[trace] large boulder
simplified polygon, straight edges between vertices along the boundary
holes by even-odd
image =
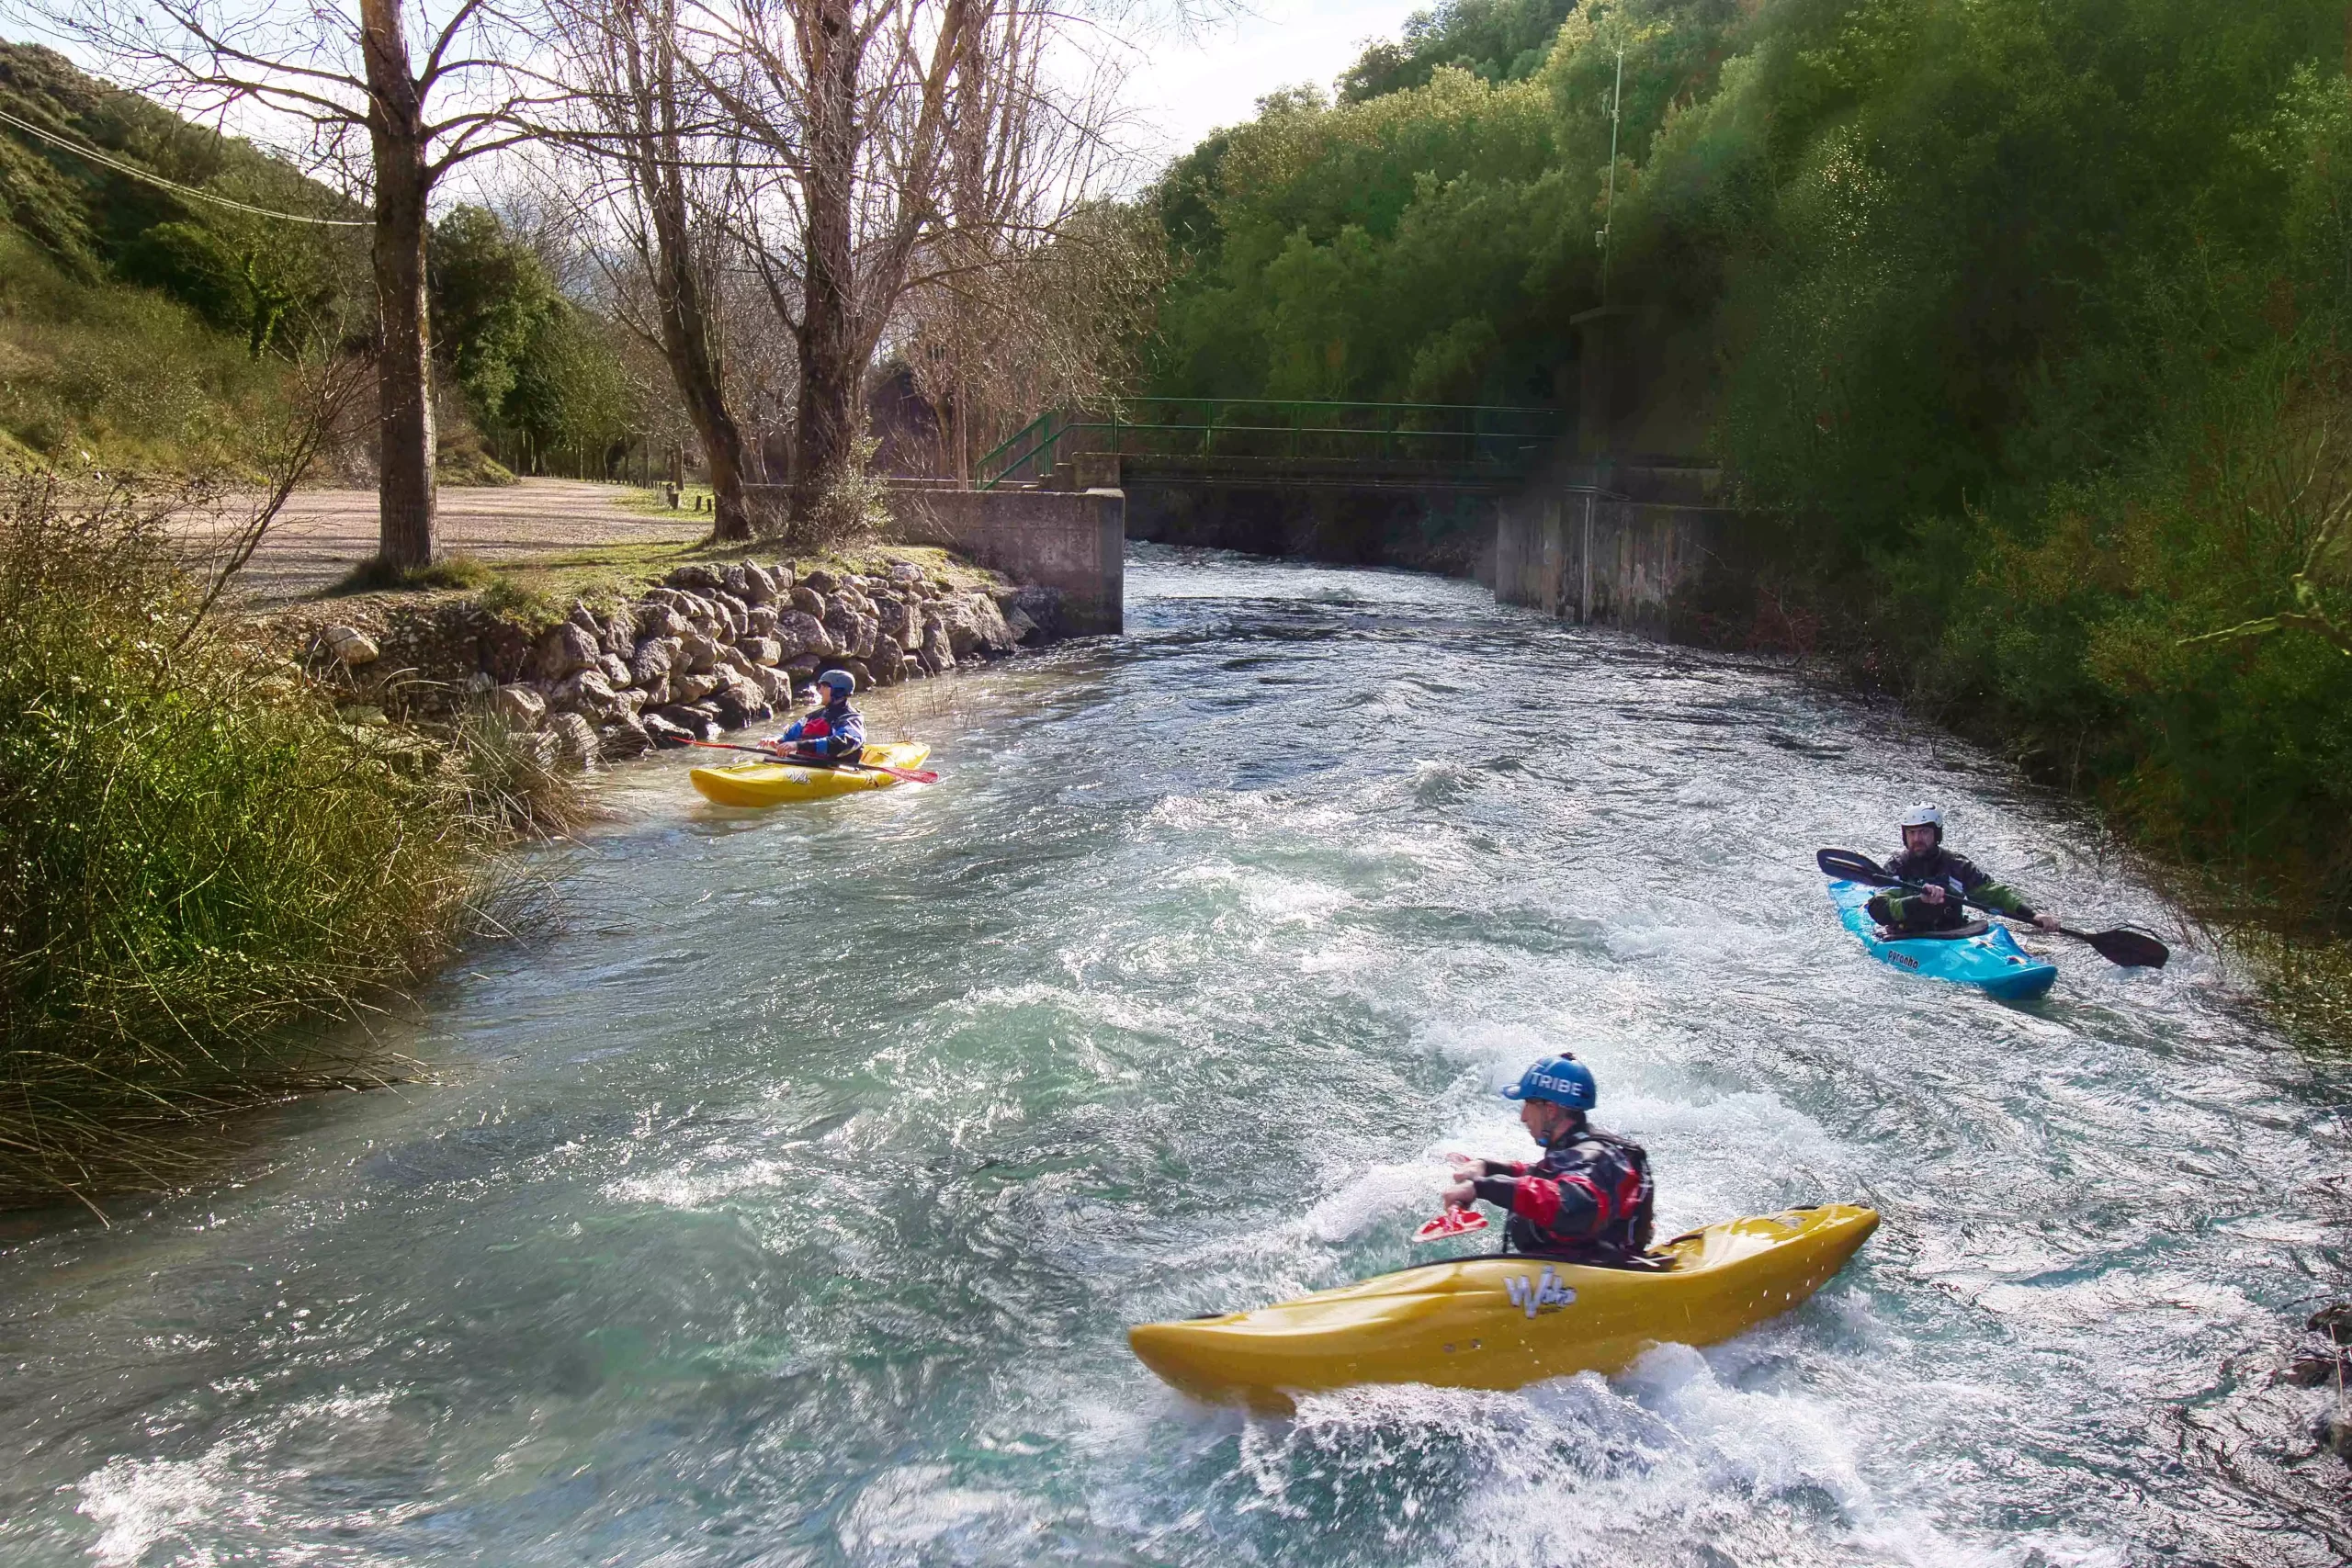
[[[497,710],[510,729],[535,730],[542,724],[548,712],[548,702],[538,692],[525,683],[510,683],[499,687],[496,702]]]
[[[743,586],[732,590],[748,604],[755,607],[769,604],[778,596],[779,587],[774,576],[755,562],[747,561],[742,563]]]
[[[664,716],[662,711],[651,711],[642,716],[639,721],[639,727],[655,748],[666,750],[683,748],[690,737],[690,730]]]
[[[748,635],[755,637],[772,637],[775,634],[779,615],[777,607],[772,604],[753,605],[748,618]]]
[[[633,650],[637,636],[632,617],[616,613],[606,615],[603,620],[600,644],[606,653],[624,660],[628,659]]]
[[[911,583],[920,581],[923,576],[921,568],[909,561],[894,559],[888,562],[886,575],[888,581],[894,583]]]
[[[747,637],[737,645],[738,650],[753,665],[774,665],[781,661],[785,652],[781,642],[775,637]]]
[[[542,636],[537,647],[535,672],[542,682],[560,682],[580,671],[595,667],[601,650],[595,638],[568,620],[554,626]]]
[[[687,705],[673,704],[662,707],[645,719],[649,732],[660,733],[653,730],[653,721],[658,719],[675,728],[681,736],[706,740],[717,739],[719,732],[715,716]]]
[[[594,670],[582,670],[558,684],[549,696],[549,707],[559,715],[569,713],[583,716],[593,724],[611,723],[627,710],[603,675]]]
[[[689,624],[677,608],[667,603],[650,600],[639,606],[636,616],[639,643],[647,639],[674,638],[684,636],[690,628]]]
[[[654,742],[646,726],[635,715],[625,715],[622,718],[598,728],[597,736],[601,753],[605,760],[616,761],[639,756],[652,747]]]
[[[1007,607],[1006,620],[1012,626],[1013,614],[1021,614],[1035,628],[1034,636],[1022,635],[1020,639],[1025,643],[1051,641],[1064,634],[1063,595],[1058,590],[1040,585],[1028,585],[1017,591]]]
[[[722,587],[722,573],[709,565],[695,563],[679,567],[667,575],[663,581],[670,587],[692,593],[707,593]]]
[[[800,582],[819,593],[830,594],[838,589],[841,581],[832,573],[821,568],[808,572],[800,579]]]
[[[719,643],[697,632],[688,634],[682,641],[679,652],[673,661],[673,674],[681,668],[694,673],[707,672],[714,667],[718,658]]]
[[[775,713],[762,689],[755,683],[739,680],[721,686],[708,700],[717,707],[722,724],[727,730],[738,730],[771,718]]]
[[[690,705],[707,698],[719,685],[718,677],[714,673],[680,671],[673,671],[668,680],[671,697],[674,705]]]
[[[550,719],[548,732],[555,737],[565,759],[584,769],[594,769],[602,755],[598,733],[588,718],[576,712],[563,712]]]
[[[805,583],[793,587],[788,596],[793,608],[805,613],[820,621],[830,614],[831,607],[825,594]]]
[[[375,662],[381,655],[377,642],[358,628],[345,625],[333,625],[321,629],[317,638],[318,645],[322,651],[346,666],[356,667]]]
[[[904,679],[902,668],[905,658],[905,649],[894,637],[885,634],[876,637],[874,651],[869,662],[876,685],[894,685]]]
[[[669,674],[683,646],[682,639],[668,637],[650,637],[636,646],[630,663],[632,684],[650,685]]]
[[[796,687],[791,672],[782,669],[762,667],[757,673],[763,694],[775,709],[788,709],[793,705]]]
[[[749,625],[750,605],[738,597],[723,592],[714,597],[713,603],[726,626],[728,633],[727,641],[746,634]]]
[[[834,641],[822,622],[804,610],[795,609],[779,615],[775,634],[778,641],[786,650],[786,660],[803,654],[823,656],[834,651]]]
[[[624,659],[607,651],[600,657],[598,668],[607,683],[616,691],[633,684],[634,675],[630,666]]]
[[[919,652],[920,662],[927,672],[935,675],[957,666],[952,640],[943,621],[934,619],[927,623],[924,637]]]

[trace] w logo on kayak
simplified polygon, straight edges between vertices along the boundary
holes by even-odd
[[[1511,1304],[1523,1310],[1526,1316],[1532,1319],[1540,1312],[1554,1311],[1576,1301],[1576,1291],[1561,1282],[1554,1268],[1546,1266],[1539,1276],[1513,1275],[1506,1280],[1506,1292]]]

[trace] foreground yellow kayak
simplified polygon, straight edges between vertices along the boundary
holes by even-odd
[[[695,788],[709,800],[723,806],[758,807],[889,787],[899,782],[890,774],[865,768],[815,768],[783,762],[750,761],[741,763],[692,769],[691,777]],[[898,768],[919,768],[930,752],[927,744],[916,742],[886,742],[865,746],[865,757]]]
[[[1671,1269],[1645,1272],[1554,1263],[1519,1257],[1466,1258],[1410,1269],[1250,1312],[1131,1327],[1129,1338],[1136,1354],[1164,1380],[1196,1397],[1282,1409],[1289,1395],[1359,1384],[1408,1382],[1503,1390],[1589,1370],[1613,1374],[1660,1341],[1702,1346],[1732,1337],[1804,1301],[1840,1269],[1880,1223],[1875,1211],[1849,1205],[1829,1205],[1719,1223],[1652,1248]]]

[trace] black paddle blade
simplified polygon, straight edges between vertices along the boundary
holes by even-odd
[[[1895,881],[1878,863],[1868,857],[1850,851],[1825,847],[1816,853],[1816,863],[1823,874],[1836,879],[1891,886]]]
[[[2079,937],[2103,956],[2120,966],[2163,968],[2169,957],[2169,950],[2162,942],[2143,932],[2128,929],[2116,929],[2093,933],[2065,932]]]

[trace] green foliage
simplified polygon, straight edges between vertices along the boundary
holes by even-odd
[[[1402,43],[1369,51],[1335,107],[1285,94],[1179,161],[1151,195],[1177,265],[1160,310],[1153,389],[1172,395],[1540,400],[1574,365],[1570,315],[1602,302],[1598,230],[1620,48],[1624,71],[1611,300],[1654,332],[1698,338],[1713,370],[1713,442],[1748,505],[1795,543],[1782,608],[1805,602],[1858,665],[2106,803],[2147,842],[2215,869],[2265,908],[2352,925],[2352,662],[2336,645],[2352,615],[2352,468],[2337,456],[2352,436],[2352,118],[2339,0],[1593,0],[1562,16],[1540,66],[1505,54],[1548,10],[1457,4],[1416,18]]]
[[[598,452],[630,434],[639,400],[607,326],[564,298],[537,255],[484,208],[457,207],[435,227],[431,253],[431,289],[435,335],[477,421],[510,468],[536,472],[543,455],[560,449]]]
[[[1428,84],[1438,68],[1455,65],[1488,82],[1522,80],[1540,69],[1561,26],[1575,6],[1575,0],[1443,0],[1436,8],[1414,13],[1404,25],[1401,41],[1374,41],[1340,80],[1340,97],[1351,103]]]
[[[164,1134],[227,1104],[283,1091],[334,1070],[277,1027],[309,1012],[349,1010],[372,989],[413,975],[445,944],[467,889],[465,800],[431,758],[342,729],[300,680],[188,626],[192,597],[162,533],[167,510],[119,488],[76,496],[51,479],[16,476],[0,491],[0,1190],[14,1195],[169,1178],[175,1157]]]
[[[281,369],[235,370],[232,356],[256,361],[343,341],[351,328],[345,315],[372,310],[360,231],[267,220],[186,197],[9,127],[0,127],[0,438],[49,457],[85,453],[107,465],[199,469],[241,466],[258,410],[286,397]],[[348,205],[283,164],[88,77],[46,49],[0,43],[0,109],[166,180],[277,211],[348,217]]]
[[[275,360],[254,361],[244,343],[209,329],[190,309],[153,291],[69,276],[25,237],[0,229],[0,433],[42,458],[72,462],[86,457],[110,468],[221,471],[250,467],[255,433],[277,423],[291,394],[286,369]]]

